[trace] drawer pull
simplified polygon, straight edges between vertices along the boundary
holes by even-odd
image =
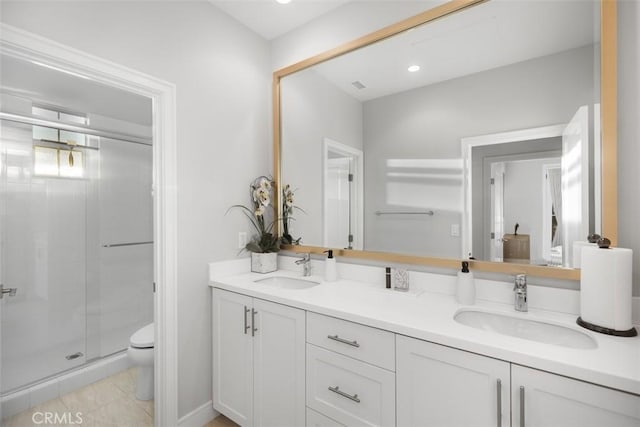
[[[502,427],[502,386],[501,379],[497,379],[497,425],[498,427]]]
[[[520,427],[525,427],[525,387],[521,385],[519,390],[520,392]]]
[[[256,322],[255,320],[255,316],[258,312],[254,309],[252,307],[251,312],[251,333],[252,337],[255,336],[255,332],[259,330],[255,326]]]
[[[244,307],[244,334],[247,334],[247,332],[250,328],[250,326],[248,324],[247,314],[250,312],[250,309],[245,306]]]
[[[328,335],[327,338],[345,344],[355,347],[360,347],[360,344],[356,341],[354,340],[352,341],[341,338],[336,334],[337,335]]]
[[[349,399],[357,403],[361,402],[357,394],[353,395],[348,394],[340,390],[338,386],[333,387],[329,386],[328,389],[333,392],[338,394],[339,395]]]

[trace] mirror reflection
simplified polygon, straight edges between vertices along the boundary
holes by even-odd
[[[282,183],[297,188],[296,202],[307,214],[297,214],[289,232],[306,245],[451,258],[463,258],[572,267],[572,245],[600,228],[600,25],[599,2],[590,0],[528,1],[491,0],[288,76],[281,80]]]

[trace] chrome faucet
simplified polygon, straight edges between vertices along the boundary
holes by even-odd
[[[516,311],[524,312],[528,312],[527,295],[527,283],[525,274],[517,274],[515,279],[515,283],[514,288],[515,296],[514,307]]]
[[[303,254],[303,258],[299,259],[294,263],[297,265],[303,265],[303,276],[308,277],[306,276],[311,276],[311,262],[310,253]]]

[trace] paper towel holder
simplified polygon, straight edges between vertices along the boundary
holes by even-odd
[[[634,337],[638,335],[637,330],[633,327],[627,330],[621,331],[600,326],[585,321],[580,317],[578,317],[576,323],[580,326],[593,331],[604,334],[609,335],[621,337]]]

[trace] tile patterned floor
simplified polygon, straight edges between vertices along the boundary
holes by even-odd
[[[203,427],[240,427],[235,423],[223,415],[219,415],[218,417],[211,421]]]
[[[2,422],[4,427],[28,427],[46,425],[64,426],[69,425],[87,427],[153,427],[154,401],[140,401],[135,398],[136,368],[131,368],[68,394],[44,403],[14,416]],[[54,413],[63,418],[63,423],[50,423],[44,424],[42,417],[47,413]],[[73,418],[78,411],[82,422],[78,418]],[[227,426],[222,423],[219,427]]]

